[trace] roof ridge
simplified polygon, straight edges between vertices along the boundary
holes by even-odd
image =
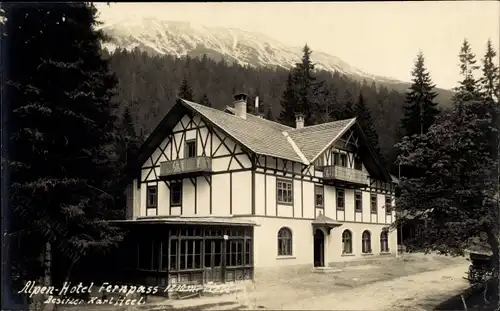
[[[260,118],[258,119],[264,120],[269,123],[271,123],[285,127],[289,129],[294,129],[294,128],[284,124],[282,124],[278,122],[270,120],[267,119],[262,117],[262,118],[250,113],[247,113],[247,115],[249,115],[253,117]],[[227,105],[226,105],[224,109],[224,110],[228,108],[233,109],[235,108]]]
[[[290,144],[294,150],[303,162],[304,164],[309,165],[310,163],[308,159],[306,158],[301,149],[300,149],[289,135],[287,131],[283,131],[282,133]]]
[[[352,121],[353,119],[357,119],[357,117],[353,117],[353,118],[338,120],[322,123],[313,125],[302,127],[304,128],[292,128],[293,132],[300,132],[301,130],[312,129],[322,126],[327,125],[344,121]]]

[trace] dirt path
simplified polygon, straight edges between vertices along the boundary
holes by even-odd
[[[405,309],[418,310],[430,310],[440,302],[468,287],[467,281],[462,278],[467,270],[467,264],[451,266],[441,270],[421,273],[414,275],[391,280],[372,283],[356,288],[341,291],[322,296],[318,296],[281,306],[282,310],[292,309],[297,310],[301,309],[328,310],[401,310]]]

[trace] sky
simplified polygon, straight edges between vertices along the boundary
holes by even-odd
[[[314,50],[325,52],[338,57],[355,67],[369,73],[409,81],[416,56],[420,50],[424,53],[426,65],[435,84],[442,88],[454,88],[460,79],[458,63],[458,55],[463,39],[467,38],[479,63],[483,56],[487,40],[491,39],[496,50],[500,48],[500,1],[417,1],[415,2],[321,2],[265,3],[261,2],[191,3],[125,3],[97,4],[101,20],[108,22],[124,19],[130,16],[154,17],[172,21],[189,21],[208,26],[235,28],[263,33],[283,43],[294,46],[302,46],[306,43]]]

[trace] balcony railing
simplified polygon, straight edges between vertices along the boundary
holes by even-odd
[[[160,164],[160,177],[164,177],[182,175],[195,175],[199,173],[207,173],[212,171],[212,165],[210,157],[201,156],[199,157],[193,157],[162,162]]]
[[[349,183],[352,183],[362,185],[369,185],[368,175],[366,172],[359,170],[349,168],[335,165],[336,166],[325,166],[323,169],[323,178],[326,180],[337,180]]]

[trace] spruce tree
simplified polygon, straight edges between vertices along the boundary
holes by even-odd
[[[465,102],[472,100],[478,100],[481,96],[480,92],[479,83],[475,77],[475,72],[480,68],[476,63],[475,54],[472,52],[471,47],[467,39],[464,39],[459,55],[460,65],[460,73],[463,78],[459,83],[459,87],[455,88],[456,93],[453,99],[454,103],[459,105]]]
[[[417,56],[412,74],[412,84],[410,88],[406,93],[405,106],[405,114],[402,120],[402,126],[406,136],[411,136],[417,134],[424,134],[434,122],[439,112],[437,105],[434,100],[437,95],[433,90],[435,86],[432,82],[430,75],[425,67],[424,60],[424,56],[421,51]]]
[[[295,87],[294,74],[290,71],[287,78],[285,90],[282,97],[281,101],[281,105],[282,109],[278,121],[283,124],[288,126],[295,127],[295,115],[299,112],[298,105],[299,105],[297,97],[297,93],[294,88]]]
[[[295,125],[295,113],[300,113],[304,115],[305,121],[305,125],[311,125],[323,122],[325,109],[322,105],[320,98],[324,90],[323,81],[317,81],[314,72],[315,67],[311,59],[311,51],[307,44],[303,47],[303,55],[301,61],[297,63],[287,78],[286,86],[281,103],[282,109],[279,120],[284,124],[291,126]]]
[[[181,85],[178,93],[178,97],[189,101],[193,101],[194,95],[193,96],[193,91],[188,82],[186,78],[184,78],[181,83]]]
[[[212,107],[212,104],[209,99],[206,93],[205,92],[199,102],[200,104],[208,107]]]
[[[499,67],[494,63],[498,61],[497,57],[496,59],[497,54],[492,45],[491,39],[489,39],[487,43],[486,52],[483,59],[482,64],[483,62],[482,71],[483,74],[480,80],[482,96],[486,99],[498,103],[500,99],[500,76]]]
[[[4,74],[8,83],[5,88],[9,101],[5,107],[8,118],[5,123],[10,136],[7,142],[6,162],[10,177],[9,184],[10,204],[17,228],[11,228],[10,233],[22,236],[20,252],[25,256],[21,266],[24,280],[45,276],[45,285],[50,285],[54,269],[63,270],[67,280],[72,268],[82,257],[107,250],[122,239],[120,231],[105,221],[116,209],[112,179],[117,170],[116,135],[115,105],[111,101],[117,80],[108,70],[108,63],[101,56],[101,44],[106,38],[96,26],[97,9],[90,3],[39,3],[35,6],[11,4],[3,5],[7,19],[5,28],[8,44],[2,45],[3,55],[10,60]],[[57,266],[52,266],[51,261],[54,254],[63,259]],[[40,255],[44,253],[44,267],[36,266]]]
[[[374,127],[374,123],[369,109],[366,105],[365,100],[362,93],[360,93],[359,97],[354,110],[357,120],[368,140],[371,145],[375,150],[380,157],[379,140],[378,135]]]
[[[343,107],[339,114],[340,114],[340,119],[347,119],[351,118],[356,117],[356,112],[355,110],[353,97],[350,91],[346,90],[344,94],[343,102],[344,101]]]

